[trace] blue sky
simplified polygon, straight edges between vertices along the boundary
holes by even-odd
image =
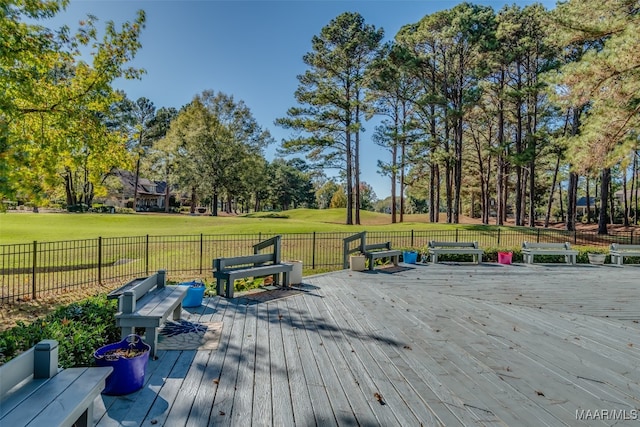
[[[205,0],[194,1],[169,0],[72,0],[67,10],[44,24],[53,28],[67,23],[72,29],[89,13],[98,17],[102,23],[111,20],[117,23],[134,20],[137,9],[146,10],[147,23],[141,37],[142,47],[133,64],[148,71],[142,80],[118,81],[115,86],[124,90],[132,100],[145,96],[158,107],[180,107],[190,102],[194,95],[208,89],[224,92],[244,101],[262,127],[270,131],[277,144],[289,136],[288,131],[273,125],[276,118],[285,116],[288,108],[295,105],[294,93],[299,84],[296,77],[307,69],[301,58],[311,49],[311,38],[334,18],[344,12],[359,12],[371,24],[384,29],[386,39],[391,39],[403,25],[416,22],[426,15],[456,6],[460,1],[376,0],[342,1],[334,0],[243,1]],[[370,141],[376,123],[368,122],[363,136],[362,180],[372,185],[379,198],[390,196],[390,181],[377,173],[377,159],[387,159],[388,154]],[[527,5],[535,2],[526,0],[506,1],[474,1],[492,7],[497,11],[507,4]],[[555,0],[539,1],[548,9],[555,7]],[[266,151],[267,159],[273,159],[276,147],[272,146]],[[336,172],[326,171],[330,176]]]

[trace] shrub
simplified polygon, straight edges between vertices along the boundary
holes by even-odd
[[[115,323],[115,315],[117,308],[117,300],[107,300],[105,296],[101,295],[83,301],[60,307],[54,312],[28,325],[18,322],[16,327],[0,333],[0,364],[5,363],[43,339],[53,339],[59,341],[59,365],[65,368],[76,366],[89,366],[94,363],[93,352],[100,347],[120,340],[120,332]]]

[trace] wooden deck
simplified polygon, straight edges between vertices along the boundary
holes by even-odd
[[[149,363],[144,389],[123,397],[99,396],[94,415],[99,426],[203,426],[207,425],[262,426],[378,426],[462,425],[517,426],[637,425],[638,420],[615,420],[596,411],[606,410],[620,418],[637,418],[640,405],[640,266],[499,265],[487,263],[479,265],[420,265],[389,271],[361,272],[343,271],[304,278],[306,293],[259,304],[240,297],[233,299],[211,298],[200,308],[183,313],[193,321],[222,321],[224,326],[218,351],[159,351],[159,359]],[[579,410],[585,419],[575,420]]]

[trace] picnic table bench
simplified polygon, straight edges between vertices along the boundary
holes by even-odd
[[[571,249],[570,243],[567,242],[563,243],[535,243],[524,241],[522,247],[522,253],[524,262],[528,264],[534,264],[534,255],[561,255],[565,257],[565,262],[568,264],[575,264],[578,251]]]
[[[428,254],[430,255],[431,261],[434,264],[438,262],[438,256],[444,254],[459,254],[472,255],[474,262],[479,264],[482,263],[482,257],[484,253],[484,250],[478,247],[478,242],[458,242],[436,241],[428,241]]]
[[[9,427],[34,426],[59,426],[63,427],[78,426],[84,427],[93,425],[93,405],[95,399],[105,387],[106,379],[113,369],[112,367],[91,367],[71,368],[60,370],[58,366],[58,342],[54,340],[42,340],[33,347],[0,367],[0,425]]]
[[[610,246],[610,250],[611,260],[612,264],[623,265],[624,261],[624,257],[631,257],[640,256],[640,245],[623,244],[613,243]]]
[[[149,277],[135,279],[108,294],[107,299],[118,298],[118,311],[115,316],[117,326],[121,328],[121,335],[122,339],[135,332],[136,327],[145,328],[145,340],[151,347],[150,357],[155,358],[158,341],[157,329],[164,324],[171,314],[173,320],[181,319],[182,303],[189,288],[185,286],[166,286],[166,270],[160,270]]]
[[[253,246],[254,254],[243,256],[223,258],[217,258],[213,260],[213,275],[216,280],[217,295],[224,295],[228,298],[233,298],[234,292],[234,281],[241,278],[273,276],[274,283],[280,283],[279,277],[282,273],[282,282],[283,286],[288,287],[290,283],[290,276],[294,265],[281,262],[281,236],[275,236],[275,237],[265,240]],[[272,248],[270,252],[261,253],[259,252],[268,248]]]
[[[366,257],[369,263],[368,269],[372,271],[375,267],[374,259],[389,258],[393,264],[397,266],[399,262],[399,258],[402,253],[400,250],[395,250],[391,248],[391,242],[371,244],[366,244],[366,232],[361,232],[343,239],[344,252],[343,250],[343,264],[344,268],[348,268],[348,257],[353,253],[361,253]],[[352,242],[358,242],[357,247],[350,247]]]

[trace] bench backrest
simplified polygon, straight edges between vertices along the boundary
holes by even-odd
[[[366,249],[366,230],[343,239],[343,268],[349,268],[349,255],[356,253],[365,253]],[[357,246],[352,245],[356,241]]]
[[[221,271],[230,268],[245,265],[251,265],[256,266],[266,264],[278,264],[275,253],[266,253],[264,254],[260,254],[227,258],[219,258],[213,260],[213,269],[216,271]]]
[[[269,239],[267,239],[254,245],[253,244],[254,254],[260,254],[262,250],[269,248],[273,248],[267,253],[273,255],[273,263],[279,264],[281,260],[281,235],[277,235]]]
[[[616,243],[612,243],[610,246],[610,250],[616,251],[623,250],[621,251],[627,250],[636,251],[640,250],[640,245],[622,244]]]
[[[365,247],[365,252],[368,252],[378,250],[390,250],[391,248],[391,242],[384,242],[386,243],[371,244],[367,244]]]
[[[32,378],[37,379],[50,378],[56,375],[58,371],[58,342],[55,340],[42,340],[33,347],[19,355],[0,367],[0,375],[2,379],[0,382],[0,400],[4,399],[12,388],[26,380]]]
[[[478,242],[451,242],[433,241],[429,241],[428,246],[430,248],[471,248],[478,249]]]
[[[280,264],[281,260],[281,235],[278,235],[253,245],[254,255],[223,258],[218,258],[213,260],[213,271],[219,271],[234,267],[249,265],[257,266],[267,264]],[[271,251],[260,253],[266,249],[270,249]]]
[[[136,309],[136,301],[140,299],[149,292],[154,289],[161,289],[165,287],[166,283],[166,270],[159,270],[158,272],[144,279],[134,279],[138,282],[131,286],[120,295],[118,299],[119,311],[122,313],[133,313]]]
[[[522,247],[524,249],[565,249],[569,250],[571,246],[569,242],[561,243],[535,243],[524,241]]]

